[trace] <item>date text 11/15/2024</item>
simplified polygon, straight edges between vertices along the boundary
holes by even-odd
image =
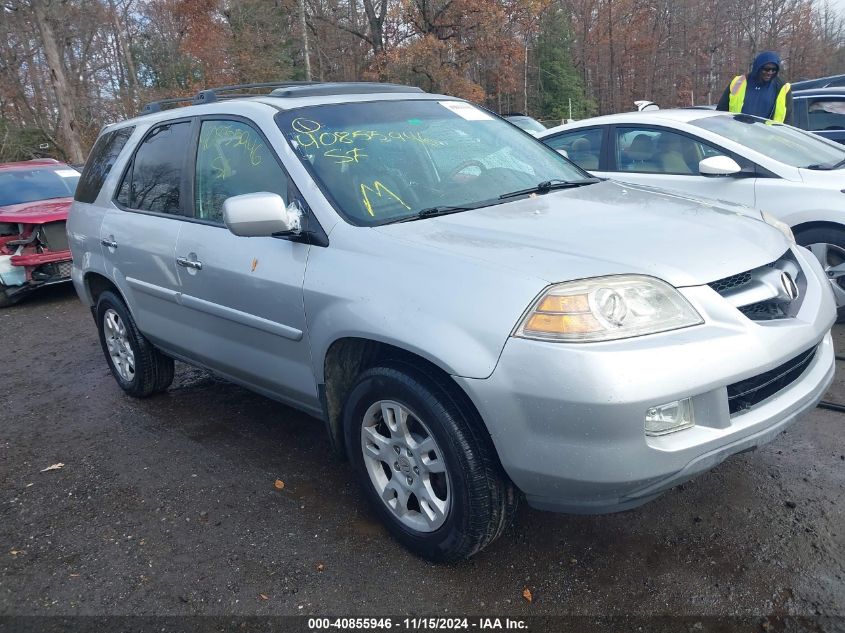
[[[440,630],[528,630],[527,624],[524,620],[508,618],[486,617],[471,618],[415,617],[392,618],[388,617],[368,618],[360,617],[344,618],[309,618],[307,625],[309,631],[329,630],[389,630],[393,629],[407,631]]]

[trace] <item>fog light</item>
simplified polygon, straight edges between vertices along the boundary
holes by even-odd
[[[645,418],[645,435],[655,436],[675,432],[690,427],[694,425],[692,402],[690,398],[651,407],[647,410]]]

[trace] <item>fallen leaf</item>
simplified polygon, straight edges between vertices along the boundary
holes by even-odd
[[[40,472],[45,472],[54,470],[58,470],[64,467],[64,463],[56,463],[46,468],[41,470]]]
[[[282,480],[278,479],[274,482],[274,487],[279,490],[281,490],[285,487],[285,483]]]
[[[251,272],[253,272],[256,270],[258,263],[257,257],[252,260],[251,268]]]
[[[318,572],[322,572],[324,569],[324,564],[322,563],[318,563],[316,567],[316,569]]]
[[[260,594],[259,595],[260,599],[264,600],[268,600],[269,598],[268,596],[262,593]]]
[[[522,593],[523,598],[528,602],[530,603],[534,600],[533,599],[532,593],[529,588],[525,588]]]

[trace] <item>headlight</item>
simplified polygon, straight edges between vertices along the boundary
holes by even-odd
[[[779,220],[767,212],[761,210],[762,219],[768,224],[776,228],[783,233],[792,244],[796,243],[794,235],[790,227],[785,223]]]
[[[636,275],[618,275],[581,280],[554,285],[542,294],[527,313],[514,332],[515,336],[532,339],[567,342],[605,341],[633,337],[687,327],[703,323],[703,319],[681,294],[669,284],[651,277]]]

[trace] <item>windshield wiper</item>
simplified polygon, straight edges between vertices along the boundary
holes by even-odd
[[[385,224],[390,224],[414,221],[434,217],[447,215],[475,209],[482,205],[466,205],[462,206],[438,206],[427,208],[417,212],[413,215],[395,219],[384,223]]]
[[[815,164],[809,165],[805,168],[813,170],[834,170],[845,166],[845,159],[844,159],[832,165]]]
[[[569,181],[556,179],[540,182],[534,187],[529,188],[506,193],[499,196],[499,199],[505,199],[535,193],[547,193],[553,190],[579,187],[600,182],[600,178],[589,178],[577,181]]]

